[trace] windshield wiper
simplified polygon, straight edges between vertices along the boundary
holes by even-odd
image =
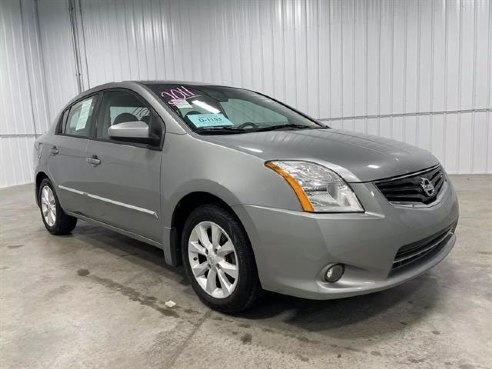
[[[300,124],[285,124],[281,125],[277,125],[268,127],[257,128],[259,129],[254,130],[255,132],[268,131],[278,130],[285,129],[302,129],[321,128],[325,128],[323,127],[313,127]]]
[[[209,127],[202,127],[195,129],[195,132],[199,133],[210,134],[232,134],[243,133],[247,131],[245,129],[241,129],[228,126],[211,126]]]
[[[218,126],[202,127],[195,129],[195,132],[202,134],[228,134],[249,133],[271,131],[275,130],[288,129],[323,129],[329,127],[321,126],[318,127],[314,126],[308,126],[300,124],[284,124],[280,125],[276,125],[267,127],[263,127],[254,129],[245,129],[229,126]]]

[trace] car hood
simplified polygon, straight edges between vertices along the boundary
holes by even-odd
[[[380,137],[342,130],[326,128],[322,129],[291,130],[247,133],[245,134],[200,136],[205,140],[253,155],[265,160],[281,159],[286,160],[305,160],[320,163],[335,171],[349,182],[364,182],[401,175],[421,170],[430,167],[439,163],[437,159],[428,151],[397,141]]]

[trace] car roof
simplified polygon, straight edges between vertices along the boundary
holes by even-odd
[[[196,82],[180,80],[139,80],[135,81],[128,81],[130,82],[134,82],[146,85],[165,84],[176,84],[195,85],[216,85],[214,84],[207,83],[201,82]]]
[[[129,81],[111,82],[95,86],[89,89],[78,94],[65,105],[63,109],[72,104],[76,101],[81,99],[88,95],[98,92],[102,90],[114,88],[129,88],[133,90],[141,90],[142,88],[147,89],[146,85],[147,86],[151,85],[166,84],[178,84],[200,86],[212,86],[233,87],[231,86],[224,86],[217,84],[213,84],[201,82],[195,82],[176,80],[127,80]]]
[[[111,82],[95,86],[87,90],[80,93],[70,101],[67,105],[71,104],[75,101],[80,99],[86,96],[102,90],[113,88],[129,88],[134,89],[140,87],[140,88],[151,85],[166,84],[178,84],[200,86],[215,86],[237,88],[237,87],[230,86],[218,84],[214,84],[201,82],[195,82],[180,80],[127,80],[129,81]]]

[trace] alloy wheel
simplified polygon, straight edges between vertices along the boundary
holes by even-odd
[[[203,290],[211,296],[215,298],[225,298],[229,296],[234,292],[238,281],[239,269],[235,247],[231,239],[224,229],[215,223],[208,221],[203,221],[196,225],[191,232],[188,244],[188,257],[192,272],[195,279]]]
[[[48,186],[43,186],[41,193],[41,206],[42,212],[44,219],[48,226],[53,227],[56,221],[56,201],[52,189]]]

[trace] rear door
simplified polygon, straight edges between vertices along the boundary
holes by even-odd
[[[97,117],[95,133],[93,139],[88,142],[87,151],[87,156],[91,163],[88,191],[92,198],[97,200],[97,206],[93,207],[92,217],[100,221],[158,242],[162,240],[162,231],[159,218],[160,214],[160,184],[161,152],[159,148],[151,149],[147,145],[128,142],[114,141],[108,135],[108,128],[112,125],[132,121],[143,121],[150,125],[152,132],[158,132],[162,138],[164,127],[158,116],[142,98],[129,90],[108,90],[103,93]]]
[[[83,196],[83,192],[87,190],[87,180],[90,168],[87,163],[86,158],[86,148],[92,131],[94,114],[98,101],[98,95],[92,95],[76,102],[65,110],[49,149],[50,153],[48,160],[48,169],[55,186],[55,190],[62,205],[65,210],[86,215],[90,210],[90,205]]]

